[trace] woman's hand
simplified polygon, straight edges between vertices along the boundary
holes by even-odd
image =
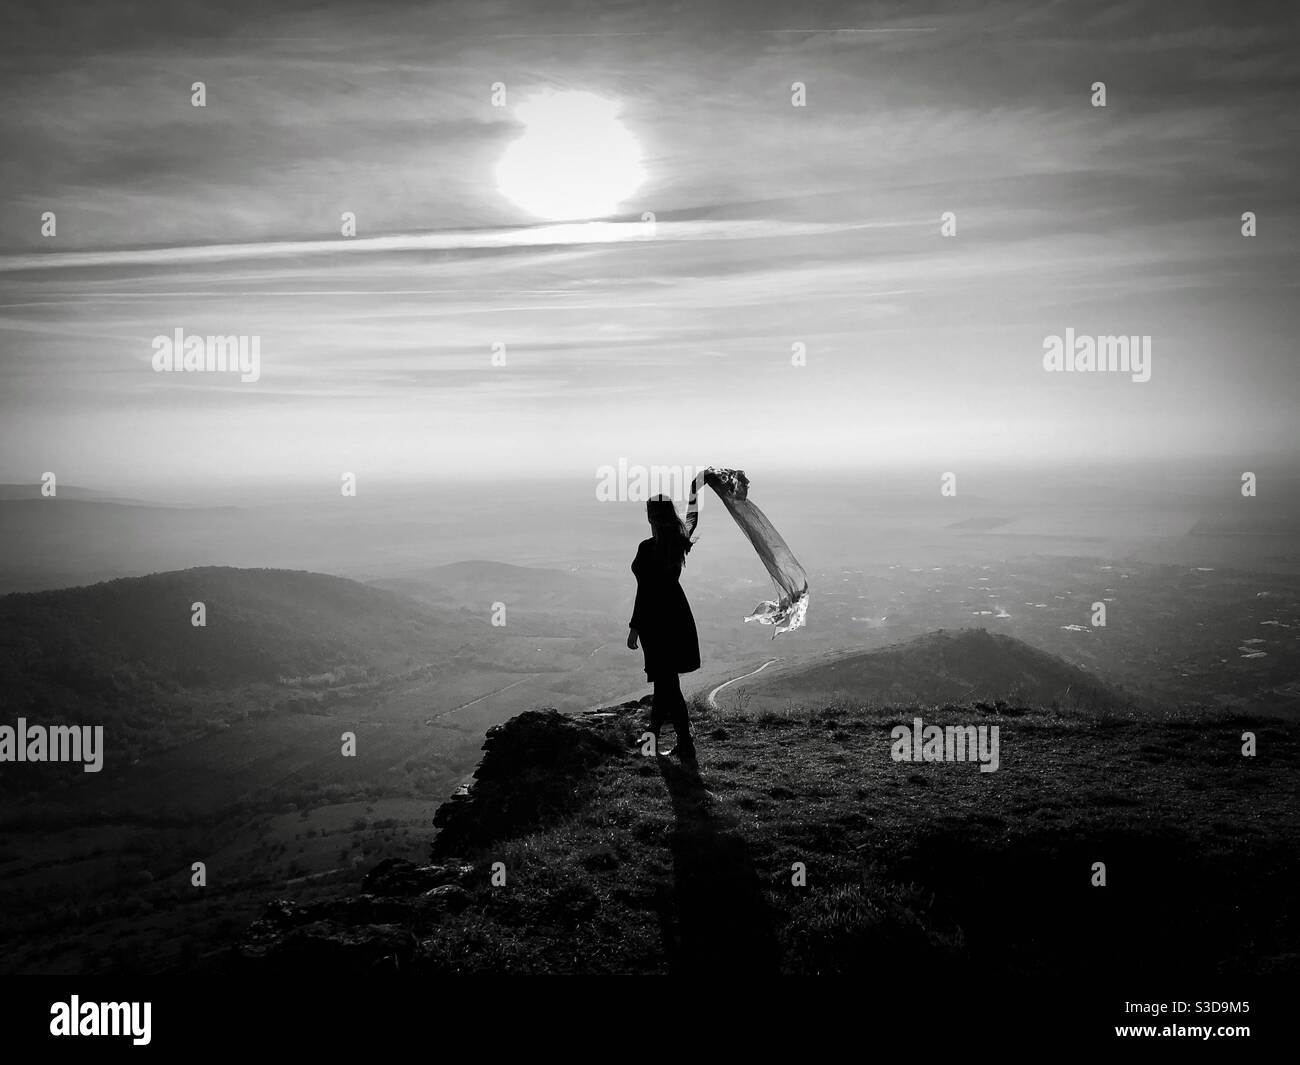
[[[627,648],[634,650],[638,648],[638,631],[634,628],[629,628],[629,632],[627,640]]]

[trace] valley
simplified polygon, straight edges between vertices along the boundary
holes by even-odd
[[[351,889],[383,858],[425,860],[437,807],[470,778],[488,729],[538,706],[573,713],[636,701],[649,693],[640,655],[624,646],[633,588],[628,568],[640,521],[630,504],[591,505],[576,488],[522,487],[511,493],[357,499],[354,506],[252,499],[242,506],[181,507],[70,489],[56,510],[12,487],[0,493],[0,523],[26,564],[0,572],[18,592],[0,596],[0,724],[103,726],[102,771],[57,764],[0,765],[0,967],[13,972],[157,971],[199,963],[274,897],[305,901]],[[924,500],[912,486],[891,482],[856,487],[792,484],[771,493],[771,516],[797,548],[813,587],[807,627],[781,636],[741,620],[771,589],[743,536],[706,496],[698,544],[682,576],[700,632],[703,668],[682,681],[698,713],[756,715],[853,706],[932,706],[954,701],[1072,707],[1084,691],[1089,711],[1158,719],[1197,710],[1294,721],[1300,707],[1300,569],[1285,549],[1295,523],[1277,507],[1244,524],[1215,503],[1178,496],[1147,506],[1138,528],[1126,506],[1024,510],[996,495]],[[521,541],[514,516],[523,508],[562,535]],[[104,532],[90,552],[72,549],[92,511]],[[84,584],[68,588],[66,558],[75,556]],[[207,887],[190,885],[193,862],[206,863]],[[356,735],[355,758],[341,754],[343,733]],[[149,558],[175,561],[178,569],[147,571]],[[191,625],[193,603],[204,602],[206,625]],[[1106,605],[1105,626],[1092,624],[1098,602]]]

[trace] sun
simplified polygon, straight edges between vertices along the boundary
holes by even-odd
[[[513,112],[525,127],[521,136],[509,145],[496,167],[497,187],[504,196],[538,218],[559,221],[599,218],[613,214],[645,181],[640,144],[619,119],[617,102],[585,91],[547,91],[521,102]]]

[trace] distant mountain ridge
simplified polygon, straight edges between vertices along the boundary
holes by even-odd
[[[115,578],[181,570],[197,563],[240,561],[240,547],[250,542],[247,516],[236,506],[178,506],[128,498],[60,484],[56,497],[41,497],[38,486],[0,485],[0,540],[8,549],[0,561],[0,592],[55,590]]]
[[[56,484],[55,496],[47,496],[43,494],[41,483],[1,483],[0,488],[0,501],[39,499],[54,501],[60,500],[126,503],[141,506],[161,506],[165,505],[118,495],[113,493],[71,485]]]

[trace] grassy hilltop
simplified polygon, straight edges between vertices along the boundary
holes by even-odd
[[[1125,972],[1193,978],[1295,971],[1297,939],[1289,870],[1296,868],[1295,725],[1195,713],[1158,719],[982,704],[885,710],[843,705],[758,714],[694,707],[699,739],[698,775],[675,758],[645,758],[636,743],[649,717],[643,701],[576,718],[532,710],[490,731],[474,787],[440,808],[432,863],[385,862],[368,876],[360,894],[302,906],[274,903],[236,951],[212,962],[256,969],[393,970],[412,973],[810,973],[918,977],[931,973],[1081,979]],[[893,762],[890,729],[916,716],[927,724],[999,725],[1002,767],[980,774],[977,764]],[[1257,757],[1240,754],[1245,730],[1257,734]],[[1107,886],[1091,887],[1093,862],[1106,863]],[[806,887],[791,884],[795,862],[806,868]],[[505,885],[491,884],[493,864],[504,863]]]

